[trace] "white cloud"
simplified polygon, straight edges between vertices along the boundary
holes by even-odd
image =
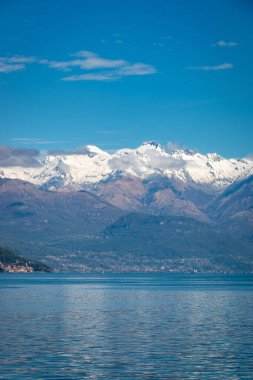
[[[51,61],[47,59],[40,59],[38,62],[39,64],[46,65],[51,68],[52,68],[64,71],[71,71],[70,66],[69,68],[70,64],[69,62],[59,61]]]
[[[36,61],[37,59],[35,57],[17,56],[4,56],[6,57],[1,56],[0,58],[0,62],[7,63],[7,64],[18,63],[31,63]]]
[[[130,152],[124,156],[118,157],[117,156],[110,159],[109,162],[110,167],[114,170],[125,171],[129,171],[129,170],[137,175],[141,175],[145,169],[152,170],[183,169],[187,164],[181,159],[176,159],[170,156],[166,156],[162,155],[159,152],[152,150],[145,152],[145,159],[141,156],[136,155],[134,152]]]
[[[81,62],[80,67],[82,69],[87,69],[89,70],[94,69],[98,69],[103,68],[101,69],[109,68],[113,68],[122,66],[127,63],[126,62],[125,60],[114,60],[104,59],[97,56],[95,57],[87,58],[85,61]]]
[[[33,57],[19,56],[10,56],[12,57],[8,57],[4,58],[6,62],[11,63],[32,63],[37,61],[37,58]],[[2,56],[1,58],[3,58]]]
[[[40,164],[38,160],[39,155],[39,151],[34,149],[18,148],[9,147],[0,145],[0,167],[18,166],[29,167],[35,167],[40,166]]]
[[[143,64],[137,63],[139,64],[127,64],[119,69],[113,70],[114,71],[100,72],[89,73],[83,74],[73,75],[62,78],[62,80],[67,81],[115,81],[127,76],[139,76],[148,75],[156,73],[156,69],[151,65]]]
[[[234,65],[230,63],[224,63],[219,65],[215,65],[197,66],[192,66],[188,68],[194,70],[207,71],[219,71],[226,70],[234,68]]]
[[[76,53],[72,54],[72,56],[86,58],[96,57],[97,55],[96,53],[85,50],[81,50],[83,51],[80,51]]]
[[[67,81],[115,81],[127,76],[139,76],[148,75],[156,73],[156,69],[152,66],[147,64],[141,63],[136,63],[132,64],[126,61],[121,59],[117,60],[112,60],[101,58],[93,53],[85,51],[83,51],[76,54],[75,55],[86,57],[88,57],[83,60],[75,60],[67,62],[49,62],[49,66],[54,68],[66,70],[70,71],[73,67],[77,66],[83,70],[96,70],[95,72],[87,73],[76,74],[72,75],[62,78],[62,80]],[[111,70],[104,71],[109,68]]]
[[[238,45],[238,43],[234,41],[228,41],[220,40],[215,43],[211,45],[214,47],[216,46],[221,47],[234,47]]]
[[[21,137],[19,138],[12,138],[11,141],[24,142],[31,142],[38,141],[38,139],[32,138]]]
[[[145,75],[147,75],[156,73],[156,69],[152,66],[147,64],[137,63],[135,64],[130,64],[123,67],[119,70],[119,74],[122,76]]]
[[[25,67],[25,65],[23,64],[7,64],[3,62],[0,62],[0,73],[9,73],[11,72],[23,70]]]
[[[66,141],[58,141],[48,140],[36,138],[17,137],[19,138],[12,138],[11,141],[16,142],[17,142],[24,145],[33,144],[41,145],[48,144],[55,144],[66,143]]]
[[[246,156],[246,159],[249,160],[253,161],[253,154],[248,154],[250,155]]]
[[[77,75],[73,75],[62,78],[63,81],[113,81],[119,79],[118,75],[117,75],[113,72],[107,72],[105,73],[90,73]]]
[[[36,58],[35,57],[15,56],[9,56],[5,57],[0,57],[0,73],[8,73],[23,70],[26,68],[26,64],[35,62],[36,60]]]
[[[73,68],[77,67],[84,70],[105,69],[109,69],[119,67],[125,65],[127,62],[121,59],[114,60],[101,58],[96,54],[92,52],[86,51],[80,51],[72,56],[79,58],[74,60],[64,61],[52,61],[44,59],[45,60],[40,60],[40,63],[48,65],[49,67],[65,71],[71,71]]]
[[[82,50],[72,55],[72,59],[61,61],[45,59],[41,59],[34,57],[16,56],[0,57],[0,73],[7,73],[22,70],[26,68],[27,64],[36,63],[42,65],[46,65],[47,67],[65,72],[71,72],[71,75],[62,78],[63,81],[115,81],[127,76],[137,76],[148,75],[156,73],[156,69],[150,65],[142,63],[130,63],[123,59],[109,59],[100,57],[99,55],[93,52]]]

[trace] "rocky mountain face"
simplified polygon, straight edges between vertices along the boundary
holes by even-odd
[[[207,212],[212,219],[216,221],[218,225],[236,235],[242,237],[247,238],[253,242],[253,177],[252,175],[242,180],[236,182],[227,189],[208,207]]]
[[[206,221],[208,217],[203,211],[214,199],[238,179],[247,177],[253,173],[253,162],[249,160],[226,159],[216,154],[203,155],[195,151],[179,149],[169,150],[154,142],[148,142],[135,149],[121,149],[112,154],[105,152],[94,146],[87,146],[75,152],[50,154],[43,158],[37,167],[6,167],[1,169],[0,177],[25,180],[48,190],[57,191],[63,190],[68,191],[88,190],[115,206],[124,210],[144,212],[160,215],[176,215],[189,216]]]
[[[18,254],[25,255],[44,263],[57,270],[78,271],[169,271],[182,272],[187,271],[210,272],[249,272],[253,270],[253,246],[249,241],[244,241],[226,233],[210,222],[198,221],[192,218],[179,216],[162,216],[139,213],[127,213],[108,204],[87,192],[73,192],[62,193],[43,190],[31,184],[18,180],[3,180],[0,184],[0,217],[1,244],[12,249]]]
[[[21,254],[26,254],[60,270],[104,271],[125,270],[225,271],[251,271],[253,259],[252,214],[253,200],[253,164],[251,160],[226,159],[216,154],[203,155],[194,151],[178,149],[170,150],[163,148],[158,144],[152,142],[141,145],[138,149],[123,149],[111,154],[92,146],[85,147],[76,152],[50,154],[42,159],[36,167],[3,167],[0,172],[0,239],[4,245]]]
[[[146,180],[142,180],[137,177],[130,176],[128,177],[121,177],[102,182],[92,190],[103,199],[116,206],[127,211],[142,212],[158,215],[190,216],[200,220],[209,220],[202,210],[202,201],[204,205],[213,197],[200,190],[189,187],[183,182],[179,180],[166,177],[157,176],[151,177]],[[198,196],[201,201],[197,202]]]
[[[20,231],[22,237],[24,232],[27,235],[41,234],[52,235],[59,232],[63,235],[70,234],[78,234],[89,235],[101,231],[107,226],[116,220],[123,212],[92,194],[86,191],[72,192],[54,192],[42,189],[30,183],[18,180],[5,179],[0,181],[0,222],[2,231],[9,231],[15,223],[16,219],[22,221],[21,226],[23,230]]]

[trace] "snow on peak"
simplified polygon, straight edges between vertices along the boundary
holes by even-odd
[[[226,159],[215,153],[204,155],[192,150],[179,148],[171,150],[164,148],[159,144],[153,141],[149,141],[144,143],[136,149],[121,149],[112,154],[110,154],[93,145],[89,145],[82,147],[75,151],[54,154],[50,154],[41,161],[41,166],[34,168],[14,167],[0,168],[1,172],[0,176],[3,177],[23,179],[40,185],[44,185],[48,183],[56,183],[62,187],[78,186],[82,188],[89,186],[94,186],[103,180],[108,180],[116,175],[125,175],[129,176],[133,175],[143,179],[154,175],[180,179],[185,182],[191,182],[203,186],[209,186],[215,189],[222,189],[229,185],[237,179],[241,177],[253,174],[253,161],[249,160]]]
[[[91,156],[96,155],[109,154],[99,148],[93,145],[88,145],[86,146],[82,146],[80,147],[76,150],[71,153],[74,155],[89,155]]]
[[[224,160],[224,158],[216,153],[208,153],[207,156],[208,159],[219,162],[219,161]]]
[[[137,151],[141,152],[145,152],[149,150],[154,150],[161,151],[163,150],[161,145],[158,143],[154,141],[146,141],[148,142],[144,142],[141,146],[136,149]]]
[[[96,154],[109,154],[99,148],[93,145],[87,145],[86,148],[89,152]]]
[[[148,146],[153,149],[157,149],[162,147],[161,146],[158,142],[152,141],[147,141],[143,143],[142,146]]]

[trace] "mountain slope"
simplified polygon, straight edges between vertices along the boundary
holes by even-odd
[[[225,254],[228,256],[237,256],[239,245],[234,240],[223,234],[209,224],[200,222],[189,218],[179,217],[166,217],[138,214],[127,214],[129,215],[123,216],[104,231],[104,236],[107,238],[111,237],[115,238],[117,236],[118,243],[125,246],[126,251],[136,246],[134,239],[129,239],[129,243],[125,245],[122,242],[122,238],[139,235],[138,238],[142,248],[147,252],[152,252],[153,248],[153,242],[156,242],[155,246],[156,256],[171,255],[182,255],[186,257],[193,255],[199,257],[217,256]],[[252,251],[250,246],[250,250],[245,251],[245,257],[251,256]],[[151,251],[148,247],[151,246]]]
[[[187,272],[191,271],[208,272],[253,272],[253,247],[250,243],[239,241],[221,232],[208,223],[204,223],[190,218],[158,216],[136,213],[121,215],[112,223],[108,225],[102,230],[97,229],[89,233],[67,233],[64,227],[64,219],[61,215],[65,212],[62,208],[58,215],[59,224],[56,230],[53,224],[48,226],[46,232],[40,229],[36,218],[33,226],[29,225],[27,230],[26,218],[30,215],[15,218],[11,217],[12,223],[7,235],[4,235],[4,243],[16,251],[42,261],[57,270],[71,271],[161,271]],[[5,222],[0,224],[1,235],[4,226]],[[56,196],[60,195],[57,191]]]
[[[121,217],[114,223],[105,229],[102,235],[98,238],[85,241],[80,246],[80,253],[77,259],[88,267],[89,263],[104,270],[128,271],[161,271],[159,270],[182,272],[189,271],[218,272],[222,271],[235,272],[249,272],[253,270],[253,245],[241,242],[221,232],[209,224],[183,217],[164,217],[133,213]]]
[[[253,176],[251,176],[235,183],[231,186],[223,193],[208,207],[207,211],[212,219],[213,218],[220,226],[227,229],[233,233],[244,237],[248,237],[253,243]]]
[[[102,198],[115,206],[131,212],[135,211],[159,215],[172,215],[193,217],[200,220],[209,220],[202,210],[202,203],[207,204],[212,197],[201,191],[186,185],[182,181],[165,177],[154,176],[145,181],[133,176],[122,176],[111,180],[101,182],[93,191]]]
[[[54,241],[64,241],[71,242],[79,238],[83,239],[98,233],[108,226],[124,213],[124,212],[99,199],[98,197],[85,191],[77,192],[53,192],[41,189],[30,183],[18,180],[9,180],[5,179],[0,181],[0,233],[4,244],[18,253],[26,255],[26,252],[30,257],[43,259],[48,255],[55,255],[57,250]],[[70,245],[59,244],[58,249],[60,254],[62,249],[64,252],[71,250]]]

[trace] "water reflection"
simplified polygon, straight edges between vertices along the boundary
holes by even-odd
[[[0,278],[1,293],[0,336],[0,379],[136,379],[253,379],[253,330],[252,326],[253,284],[253,276],[213,276],[203,277],[158,275],[152,276],[76,276],[50,275],[38,277],[13,275]]]

